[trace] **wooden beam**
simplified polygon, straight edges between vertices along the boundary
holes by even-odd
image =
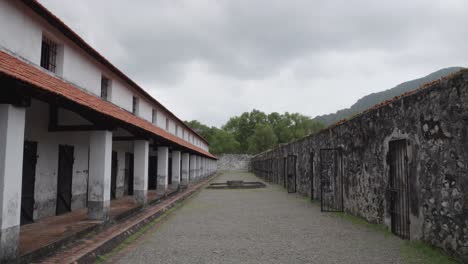
[[[109,130],[113,130],[114,128],[115,127],[103,125],[90,124],[92,125],[59,125],[58,122],[58,108],[56,105],[50,104],[49,111],[49,122],[48,131],[51,132],[55,132],[76,131],[90,131]]]

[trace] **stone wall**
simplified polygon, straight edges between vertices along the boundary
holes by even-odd
[[[247,154],[224,154],[219,156],[219,160],[217,162],[219,172],[220,171],[248,171],[249,169],[250,159],[251,161],[252,156]]]
[[[324,158],[325,149],[336,148],[342,153],[336,157],[336,175],[342,175],[342,189],[343,211],[363,218],[370,222],[384,224],[391,228],[390,198],[392,193],[389,182],[391,157],[389,153],[389,146],[397,140],[406,140],[405,174],[409,182],[404,187],[409,198],[406,210],[410,216],[409,235],[412,240],[421,240],[441,248],[450,254],[468,260],[468,71],[465,70],[377,106],[353,118],[298,141],[258,155],[252,159],[252,171],[269,181],[288,186],[286,162],[285,156],[293,155],[298,158],[293,170],[296,174],[296,188],[298,193],[320,199],[321,188],[320,183],[324,185],[325,193],[329,193],[330,179],[329,161],[331,157]],[[340,195],[332,192],[338,200]],[[290,189],[294,181],[289,182]]]

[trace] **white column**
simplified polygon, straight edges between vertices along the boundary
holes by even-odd
[[[149,142],[145,140],[138,140],[134,142],[134,199],[140,204],[145,205],[147,201],[148,180],[149,152]]]
[[[92,131],[90,134],[90,146],[89,169],[89,183],[88,206],[88,216],[90,219],[103,220],[109,220],[110,202],[111,167],[112,147],[112,132],[108,131]]]
[[[190,160],[189,162],[190,157],[189,153],[183,153],[182,156],[182,169],[181,182],[181,186],[188,186],[189,182],[189,166]]]
[[[190,183],[195,182],[196,178],[196,156],[194,155],[190,155],[190,171],[189,181]]]
[[[1,231],[0,236],[0,263],[15,262],[18,256],[18,249],[20,225],[22,178],[23,153],[25,122],[25,109],[6,104],[0,104],[0,211],[1,215],[0,220]]]
[[[159,195],[165,195],[168,187],[168,158],[169,152],[168,147],[158,147],[157,152],[158,152],[157,161],[158,159],[157,174],[157,186],[156,193]]]
[[[173,189],[177,189],[180,183],[180,176],[181,162],[180,164],[181,158],[181,152],[179,151],[172,151],[172,186],[171,186]]]

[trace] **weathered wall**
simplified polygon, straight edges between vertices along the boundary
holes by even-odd
[[[248,171],[249,169],[250,159],[251,161],[252,156],[247,154],[224,154],[219,156],[219,160],[217,162],[218,166],[218,170],[223,171]]]
[[[320,150],[327,148],[341,148],[343,156],[343,195],[344,211],[364,218],[370,222],[391,225],[388,190],[389,184],[389,165],[387,161],[390,140],[407,139],[408,145],[408,161],[410,232],[411,239],[420,239],[465,259],[468,259],[468,71],[465,70],[449,78],[436,82],[425,88],[382,105],[348,121],[298,141],[261,154],[255,157],[256,167],[255,172],[271,181],[284,184],[284,157],[291,154],[297,156],[296,170],[297,180],[297,192],[310,196],[312,191],[314,198],[320,199]]]

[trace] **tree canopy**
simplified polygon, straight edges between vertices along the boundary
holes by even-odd
[[[282,143],[287,143],[305,136],[316,132],[325,127],[323,123],[313,120],[309,117],[296,113],[288,113],[280,114],[276,112],[267,114],[255,109],[250,112],[245,112],[239,116],[231,117],[226,124],[220,128],[214,127],[209,127],[196,120],[188,121],[185,123],[196,131],[210,143],[210,150],[213,154],[236,153],[245,153],[256,154],[272,148]]]

